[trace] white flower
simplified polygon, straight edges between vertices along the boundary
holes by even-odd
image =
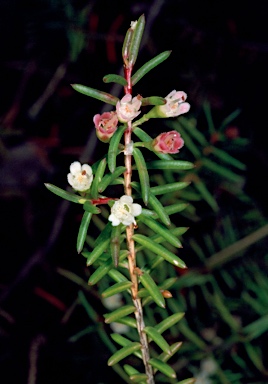
[[[70,168],[70,172],[67,176],[67,180],[74,190],[81,191],[85,191],[89,189],[91,185],[93,178],[92,169],[88,164],[84,164],[81,166],[80,162],[76,161],[71,164]]]
[[[115,202],[111,209],[111,213],[109,217],[108,216],[108,220],[112,222],[112,226],[117,226],[121,223],[127,226],[133,223],[135,224],[136,223],[134,217],[140,215],[142,211],[142,209],[141,205],[133,203],[133,199],[131,196],[123,195],[119,200]]]
[[[174,117],[184,113],[188,112],[190,108],[190,104],[186,102],[185,101],[187,97],[186,93],[182,91],[178,91],[174,90],[168,94],[165,98],[167,102],[166,103],[165,105],[158,106],[158,110],[162,112],[165,116],[166,117]]]
[[[104,305],[107,309],[112,310],[116,309],[122,306],[123,302],[122,299],[122,295],[119,293],[106,298],[103,298],[102,301]]]
[[[117,116],[119,121],[125,123],[131,121],[140,114],[141,110],[140,112],[139,110],[141,106],[141,96],[137,96],[132,99],[132,98],[131,94],[126,94],[121,100],[117,102],[116,107]]]

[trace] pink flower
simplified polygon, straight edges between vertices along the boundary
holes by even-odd
[[[102,141],[104,142],[108,142],[113,135],[117,129],[118,120],[116,112],[112,111],[113,112],[106,112],[101,115],[97,114],[93,117],[93,121],[95,125],[97,137]]]
[[[140,114],[141,101],[142,97],[140,96],[139,95],[133,98],[130,94],[126,94],[121,100],[117,102],[116,106],[116,110],[118,118],[119,121],[125,123],[131,121]]]
[[[161,117],[174,117],[182,114],[188,112],[190,108],[190,104],[186,102],[185,101],[187,97],[186,93],[182,91],[178,91],[174,90],[168,94],[165,98],[167,102],[166,103],[165,105],[162,105],[158,107],[159,112],[165,115]]]
[[[174,130],[175,131],[166,132],[159,135],[154,139],[152,144],[153,146],[154,151],[167,154],[173,154],[178,153],[180,148],[182,148],[184,144],[183,140],[178,132]]]

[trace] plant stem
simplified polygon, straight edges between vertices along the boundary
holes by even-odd
[[[144,331],[145,327],[141,300],[138,296],[138,277],[136,263],[136,259],[135,244],[133,239],[134,231],[134,223],[126,227],[126,238],[128,250],[128,261],[130,277],[132,282],[131,293],[133,303],[136,309],[135,312],[136,321],[141,345],[141,349],[144,366],[148,384],[155,384],[154,379],[152,366],[149,363],[150,356],[147,336]],[[125,195],[132,196],[131,178],[132,178],[132,155],[125,155],[125,164],[126,170],[124,174]],[[125,68],[125,77],[128,82],[128,85],[125,89],[125,93],[131,93],[132,86],[131,81],[131,68]],[[131,143],[132,123],[130,121],[124,135],[125,147]]]

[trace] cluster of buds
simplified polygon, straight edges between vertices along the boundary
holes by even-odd
[[[121,100],[116,103],[116,111],[106,112],[101,115],[97,114],[92,118],[95,125],[97,137],[104,142],[109,142],[110,139],[116,131],[118,127],[118,123],[127,123],[133,120],[141,113],[140,109],[142,104],[142,97],[139,95],[132,98],[131,94],[126,94]],[[150,112],[146,114],[146,120],[153,118],[161,118],[176,117],[189,111],[190,107],[189,103],[185,102],[187,96],[185,92],[173,90],[165,98],[166,103],[163,105],[153,107]],[[153,142],[151,148],[157,152],[174,154],[179,152],[184,143],[178,132],[174,131],[168,132],[159,135]]]

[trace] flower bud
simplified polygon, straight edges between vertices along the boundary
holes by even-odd
[[[101,115],[97,114],[93,117],[93,121],[95,125],[96,130],[96,134],[99,139],[104,142],[109,142],[110,139],[113,135],[117,129],[118,120],[116,112],[112,111],[113,112],[106,112]]]
[[[121,100],[117,102],[116,106],[116,110],[119,122],[125,123],[131,121],[140,114],[141,101],[142,97],[140,96],[139,95],[133,98],[130,94],[126,94]]]
[[[174,130],[175,131],[165,132],[159,135],[153,140],[152,145],[154,151],[166,154],[174,154],[178,153],[180,148],[182,148],[184,144],[183,140],[178,132]]]

